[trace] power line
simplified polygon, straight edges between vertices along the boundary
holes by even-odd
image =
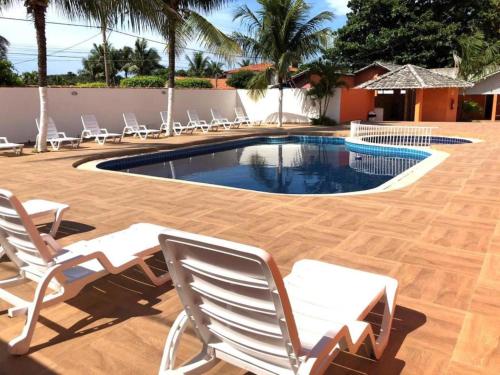
[[[106,30],[110,31],[127,36],[136,38],[143,39],[152,43],[155,43],[167,46],[166,42],[143,37],[142,36],[126,32],[110,28]],[[50,21],[46,21],[46,24],[50,24],[55,25],[77,27],[90,28],[101,29],[99,26],[80,24]],[[202,52],[207,54],[218,55],[217,53],[205,50],[197,49],[187,47],[183,47],[180,49],[196,52]],[[0,19],[10,20],[15,21],[30,22],[34,22],[33,20],[20,18],[0,16]],[[228,54],[228,56],[242,58],[252,58],[251,56],[232,54]]]

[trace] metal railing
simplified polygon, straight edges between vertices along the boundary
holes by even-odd
[[[396,176],[417,164],[421,160],[396,157],[387,157],[350,152],[349,159],[349,167],[359,172],[370,175],[383,176]]]
[[[360,121],[351,121],[350,137],[359,139],[365,142],[379,144],[415,147],[430,147],[432,140],[432,133],[433,127],[401,126],[392,126],[370,125],[360,123]]]

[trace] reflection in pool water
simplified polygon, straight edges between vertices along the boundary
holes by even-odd
[[[198,182],[266,192],[293,194],[326,194],[359,191],[377,187],[419,162],[422,158],[417,159],[398,157],[385,157],[348,152],[343,144],[319,143],[310,143],[306,141],[280,144],[255,144],[212,153],[121,169],[130,173]]]

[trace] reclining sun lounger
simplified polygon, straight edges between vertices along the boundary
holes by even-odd
[[[196,129],[200,129],[203,131],[202,132],[206,133],[214,128],[216,130],[218,129],[218,125],[208,124],[205,120],[201,120],[198,115],[198,113],[194,110],[187,110],[189,121],[187,125],[187,126],[191,126],[195,128]]]
[[[184,131],[186,134],[189,130],[192,134],[196,127],[197,126],[193,126],[189,125],[184,126],[179,122],[175,122],[174,120],[173,125],[173,130],[175,135],[181,135]],[[165,131],[166,134],[168,131],[168,124],[167,120],[168,112],[166,111],[161,111],[160,114],[161,115],[162,123],[160,127],[160,131]]]
[[[155,129],[149,129],[144,125],[139,124],[136,117],[134,113],[123,113],[123,116],[125,124],[122,135],[122,140],[125,135],[130,135],[139,136],[140,139],[146,140],[149,135],[151,135],[154,137],[159,137],[161,130]]]
[[[52,117],[48,117],[47,141],[51,146],[54,151],[60,150],[61,145],[65,143],[69,143],[73,148],[78,148],[80,142],[80,138],[71,137],[67,137],[64,132],[59,132]],[[35,119],[36,124],[38,131],[40,131],[40,127],[38,119]],[[37,141],[38,143],[38,136]]]
[[[32,220],[35,219],[51,215],[54,218],[52,224],[49,234],[53,237],[55,236],[58,230],[61,223],[63,214],[69,207],[69,205],[61,203],[40,199],[32,199],[34,200],[29,200],[22,203],[25,210],[28,215]],[[5,255],[5,250],[0,246],[0,259]]]
[[[9,142],[6,137],[0,137],[0,150],[11,150],[17,155],[23,154],[22,153],[22,149],[23,151],[24,144],[20,144],[14,143]]]
[[[234,365],[257,374],[322,374],[341,350],[356,353],[364,343],[369,355],[379,359],[388,343],[395,306],[397,281],[392,278],[312,260],[301,260],[294,264],[291,274],[283,279],[275,262],[269,254],[260,249],[236,243],[169,229],[160,234],[160,241],[173,282],[184,308],[171,327],[166,343],[159,374],[203,373],[222,359]],[[183,366],[176,368],[174,363],[179,342],[188,322],[202,343],[202,349],[199,355]],[[371,324],[363,320],[378,302],[385,303],[379,336],[375,338]]]
[[[248,126],[251,126],[251,122],[249,118],[245,113],[242,107],[236,107],[235,110],[236,117],[234,121],[236,123],[238,123],[242,125],[244,124]]]
[[[225,130],[229,130],[232,127],[236,128],[240,126],[240,122],[230,122],[227,118],[223,117],[219,111],[219,110],[211,108],[212,120],[212,125],[217,125],[222,126]]]
[[[156,225],[142,223],[133,225],[126,229],[88,241],[79,241],[63,248],[51,235],[39,233],[20,201],[8,191],[0,189],[0,243],[9,257],[20,270],[18,276],[0,281],[0,298],[13,306],[7,311],[10,317],[26,314],[27,318],[22,333],[8,343],[8,351],[13,354],[24,354],[28,351],[37,320],[41,309],[69,299],[77,295],[84,286],[109,273],[116,274],[134,266],[139,266],[155,285],[159,285],[171,279],[168,274],[156,276],[144,261],[159,250],[158,235],[164,228]],[[30,280],[36,282],[37,286],[33,300],[24,300],[7,288]]]
[[[114,141],[112,142],[121,141],[122,134],[108,132],[108,130],[104,128],[100,128],[96,118],[93,114],[83,114],[81,117],[83,126],[83,130],[81,136],[81,142],[84,139],[94,138],[97,143],[102,145],[105,144],[108,137]]]

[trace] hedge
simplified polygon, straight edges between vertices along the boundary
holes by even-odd
[[[128,88],[133,87],[165,87],[165,79],[159,76],[137,76],[133,77],[127,78],[122,79],[120,83],[120,87]]]
[[[107,86],[105,82],[87,82],[83,83],[76,83],[76,86],[82,88],[103,88],[107,87]]]
[[[176,79],[175,82],[176,87],[181,88],[213,88],[213,86],[209,79],[193,78],[186,78],[184,79]]]

